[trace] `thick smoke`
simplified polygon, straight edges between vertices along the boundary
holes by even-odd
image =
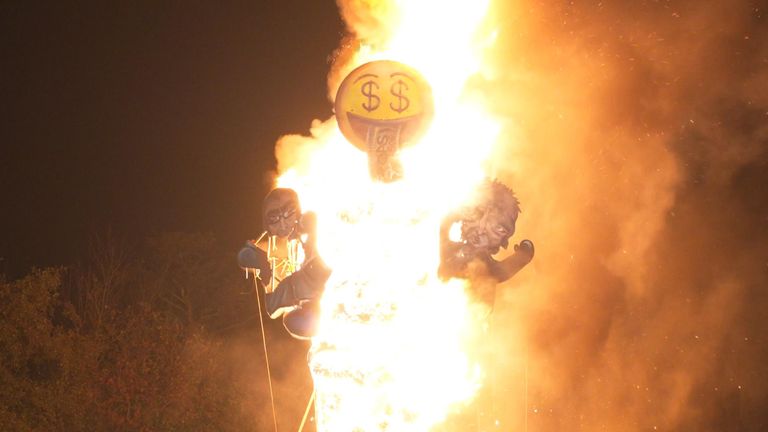
[[[515,189],[524,205],[517,232],[536,241],[537,255],[532,266],[502,288],[503,299],[494,314],[494,348],[498,351],[494,385],[495,414],[506,430],[676,430],[766,430],[768,338],[762,330],[768,304],[768,145],[768,29],[765,6],[750,2],[623,2],[520,2],[495,8],[500,34],[491,69],[474,86],[508,122],[503,142],[498,146],[498,175]]]
[[[498,39],[488,58],[490,66],[468,84],[467,91],[483,96],[491,110],[505,121],[491,174],[515,189],[523,208],[514,242],[530,237],[538,252],[532,264],[499,289],[489,340],[489,385],[480,397],[484,427],[498,420],[501,430],[561,431],[582,430],[636,431],[643,430],[706,431],[767,430],[768,338],[763,330],[768,313],[768,87],[768,4],[742,1],[496,2],[490,18],[498,28]],[[387,2],[355,0],[339,2],[351,35],[343,44],[328,82],[333,94],[349,54],[361,39],[373,44],[390,30],[382,17],[393,12]],[[282,168],[301,161],[290,159],[298,148],[314,146],[311,140],[288,137],[277,148]],[[315,124],[314,135],[323,137],[334,123]]]

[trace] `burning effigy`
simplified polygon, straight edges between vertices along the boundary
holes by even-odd
[[[312,137],[278,145],[278,154],[290,154],[291,163],[281,167],[276,187],[264,200],[264,234],[240,250],[240,267],[252,269],[266,292],[266,314],[273,318],[282,317],[286,329],[294,336],[311,340],[308,365],[314,381],[315,420],[318,431],[424,431],[432,429],[476,395],[485,374],[472,348],[481,343],[488,314],[492,308],[496,285],[512,277],[533,258],[533,243],[527,239],[515,245],[513,254],[498,260],[493,256],[509,246],[521,208],[511,189],[497,181],[485,166],[498,126],[480,106],[463,97],[461,89],[477,64],[470,44],[456,42],[455,55],[448,59],[421,45],[409,19],[409,5],[402,4],[399,10],[399,27],[384,44],[359,45],[348,63],[338,67],[347,73],[335,92],[335,117],[314,127]],[[443,37],[467,37],[470,41],[480,25],[487,4],[473,2],[473,12],[460,15],[461,26],[446,28]],[[462,60],[462,48],[470,50]]]

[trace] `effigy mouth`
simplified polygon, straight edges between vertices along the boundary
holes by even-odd
[[[396,119],[370,119],[347,111],[347,118],[352,129],[365,145],[362,149],[368,153],[369,169],[372,177],[385,182],[392,182],[400,179],[403,175],[402,167],[397,157],[401,148],[412,140],[418,132],[418,128],[424,115],[420,114]]]
[[[386,146],[396,146],[397,150],[405,144],[409,144],[419,131],[424,115],[420,114],[394,119],[373,119],[361,116],[351,112],[347,112],[346,116],[356,136],[363,138],[368,148],[363,150],[370,151],[371,147],[375,147],[379,151]]]

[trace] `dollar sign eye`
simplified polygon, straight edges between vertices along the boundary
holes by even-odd
[[[391,103],[389,104],[391,109],[397,113],[401,113],[409,108],[410,104],[410,100],[405,94],[409,87],[402,79],[398,79],[392,86],[390,89],[391,94],[397,99],[397,104]]]
[[[363,109],[370,113],[370,112],[375,110],[379,107],[381,100],[377,93],[379,86],[375,80],[379,77],[374,74],[365,74],[357,78],[356,82],[364,79],[368,79],[359,88],[364,99],[361,105]]]

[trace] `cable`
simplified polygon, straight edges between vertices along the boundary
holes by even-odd
[[[309,400],[303,417],[300,425],[299,428],[298,432],[302,432],[309,413],[312,405],[315,398],[315,390],[314,387],[311,396]]]
[[[259,319],[260,323],[265,358],[269,387],[271,406],[275,432],[278,432],[277,418],[274,400],[274,396],[268,354],[263,316],[262,315],[262,309],[260,299],[258,282],[258,278],[254,277],[254,281],[255,285]]]

